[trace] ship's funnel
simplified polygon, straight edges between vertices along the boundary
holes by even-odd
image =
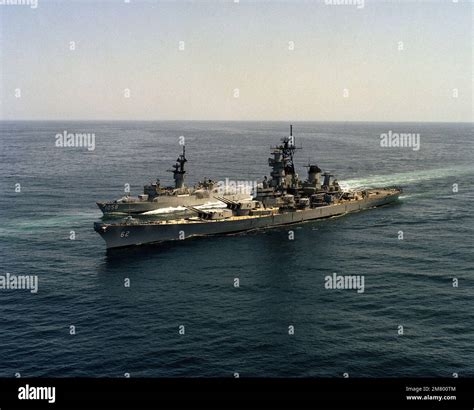
[[[313,185],[319,185],[320,183],[320,177],[321,169],[316,165],[308,165],[308,182]]]
[[[327,172],[326,172],[322,175],[324,176],[324,180],[323,185],[328,186],[329,188],[330,184],[331,174]]]

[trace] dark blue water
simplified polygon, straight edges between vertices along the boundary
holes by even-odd
[[[178,136],[186,136],[190,184],[204,177],[259,180],[268,173],[268,149],[287,134],[287,123],[165,122],[16,122],[0,122],[1,137],[0,258],[1,274],[39,275],[39,291],[0,289],[0,376],[95,376],[206,376],[282,376],[341,377],[346,371],[351,377],[434,376],[474,376],[474,282],[472,240],[474,230],[472,206],[474,181],[472,124],[295,123],[296,144],[304,146],[295,160],[301,176],[310,157],[326,170],[334,171],[345,186],[401,185],[405,192],[399,204],[337,218],[257,233],[199,239],[106,253],[104,243],[91,227],[100,217],[95,200],[120,198],[125,183],[131,183],[132,193],[139,194],[143,184],[159,176],[163,182],[172,182],[169,170],[179,151]],[[421,150],[379,147],[379,134],[389,131],[421,133]],[[54,135],[64,132],[93,132],[96,136],[96,150],[91,152],[83,148],[56,148]],[[324,277],[335,272],[342,275],[365,275],[365,292],[324,289]],[[295,241],[288,240],[288,229],[295,231]],[[459,278],[459,288],[452,287],[452,278]],[[178,334],[178,326],[185,325],[185,335]],[[76,231],[76,240],[69,240],[70,230]],[[295,335],[288,335],[289,325],[295,326]],[[15,183],[21,183],[21,193],[15,193]],[[234,288],[234,278],[240,278],[240,288]],[[131,279],[130,289],[124,286],[125,277]],[[76,326],[76,335],[70,335],[70,325]],[[398,335],[398,325],[404,326],[404,335]],[[405,239],[396,239],[401,229]],[[452,192],[456,182],[460,192]]]

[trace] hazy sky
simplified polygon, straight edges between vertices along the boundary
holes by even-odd
[[[6,119],[239,120],[440,121],[473,121],[473,59],[472,3],[460,1],[391,1],[365,0],[363,9],[353,5],[327,5],[325,1],[246,1],[196,2],[123,0],[109,1],[57,1],[39,0],[37,9],[26,5],[0,5],[0,119]],[[184,50],[179,49],[180,41],[184,41]],[[126,99],[126,89],[130,89],[130,97]],[[75,50],[71,50],[71,42],[75,42]]]

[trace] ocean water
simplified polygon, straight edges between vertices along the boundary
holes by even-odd
[[[216,179],[259,180],[270,173],[267,162],[270,148],[289,132],[285,122],[1,122],[0,127],[1,189],[0,274],[38,275],[39,287],[36,295],[27,290],[0,289],[0,377],[45,376],[138,377],[232,377],[235,371],[242,377],[341,377],[346,372],[352,377],[449,376],[474,376],[474,322],[473,219],[474,181],[472,124],[354,123],[294,123],[297,147],[296,166],[303,177],[308,159],[334,173],[345,187],[401,185],[405,192],[397,204],[331,219],[248,234],[206,238],[106,252],[103,240],[93,230],[93,223],[102,217],[94,201],[119,198],[128,182],[134,195],[141,192],[143,184],[158,178],[171,184],[172,174],[167,172],[179,153],[178,137],[185,135],[190,185],[205,177]],[[95,132],[95,150],[55,147],[55,134],[64,132]],[[421,149],[380,147],[380,134],[390,131],[420,133]],[[365,275],[365,291],[325,289],[325,277],[335,272],[341,275]],[[295,240],[288,240],[288,230],[294,230]],[[240,288],[234,288],[234,278],[240,279]],[[398,240],[398,231],[403,231],[404,240]],[[70,325],[75,326],[76,334],[70,335]],[[21,192],[15,192],[15,184],[21,184]],[[459,286],[453,288],[453,278],[457,278]],[[182,324],[186,334],[177,332]],[[123,286],[127,277],[131,287]]]

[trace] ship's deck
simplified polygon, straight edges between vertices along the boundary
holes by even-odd
[[[241,220],[258,219],[290,212],[281,212],[279,207],[275,207],[273,208],[267,208],[264,210],[272,212],[270,214],[252,215],[235,216],[217,219],[202,219],[196,216],[187,218],[153,221],[133,222],[129,222],[114,224],[103,224],[103,226],[124,226],[122,227],[138,225],[142,226],[169,225],[195,224],[237,221]],[[336,203],[309,209],[315,209],[324,208],[352,203],[361,202],[369,198],[372,200],[389,196],[399,194],[400,190],[393,188],[381,188],[377,189],[367,189],[368,197],[359,199],[350,199],[340,200]],[[292,211],[291,212],[296,214],[308,211],[308,209],[303,209]]]

